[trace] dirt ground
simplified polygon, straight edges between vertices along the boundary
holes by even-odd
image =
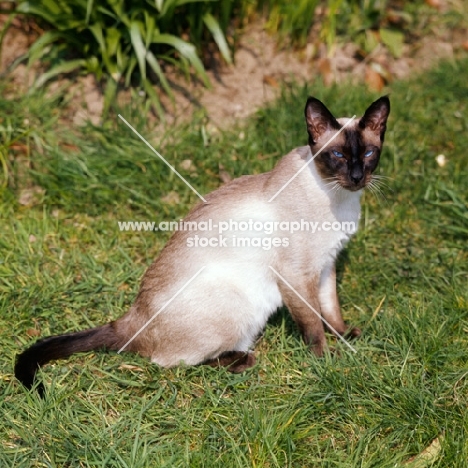
[[[335,45],[334,50],[329,50],[323,45],[310,43],[304,50],[279,49],[274,38],[265,31],[264,23],[260,20],[246,27],[235,55],[235,65],[229,66],[216,62],[208,72],[212,85],[210,90],[197,83],[188,83],[169,71],[168,76],[175,85],[176,103],[175,107],[162,95],[162,100],[168,110],[167,117],[170,124],[189,118],[195,108],[204,108],[213,125],[220,127],[225,127],[240,119],[244,119],[278,94],[283,81],[292,80],[302,83],[320,76],[326,84],[348,80],[364,82],[371,88],[380,91],[391,80],[408,76],[412,72],[429,68],[438,60],[468,54],[468,29],[453,30],[447,27],[439,27],[414,45],[405,44],[401,58],[394,58],[384,46],[379,46],[366,57],[361,54],[358,47],[352,43]],[[89,119],[96,124],[100,122],[103,105],[102,91],[92,75],[75,77],[71,82],[66,76],[50,84],[51,91],[64,86],[72,97],[67,114],[67,120],[78,125]],[[0,61],[0,73],[5,72],[15,59],[27,51],[40,32],[16,19],[4,38]],[[27,88],[40,71],[36,69],[30,70],[22,63],[12,71],[10,75],[16,91]],[[124,101],[129,99],[130,94],[124,90],[118,98]],[[6,15],[0,15],[0,27],[6,20]]]

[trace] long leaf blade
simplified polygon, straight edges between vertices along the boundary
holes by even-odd
[[[169,84],[156,58],[152,53],[153,52],[148,52],[146,58],[153,71],[155,72],[159,79],[163,88],[170,98],[174,101],[174,96],[171,89]]]
[[[170,45],[176,49],[179,53],[189,61],[196,71],[198,75],[202,80],[204,82],[205,86],[210,87],[210,82],[203,65],[196,52],[196,49],[194,45],[183,40],[175,36],[168,34],[158,34],[153,37],[153,43],[161,43]]]
[[[131,41],[136,54],[140,70],[141,75],[143,80],[146,79],[146,48],[142,39],[139,26],[137,22],[132,22],[131,24],[130,31]]]
[[[28,54],[28,60],[29,66],[45,54],[47,50],[47,46],[52,43],[56,41],[62,37],[62,33],[58,31],[48,31],[36,40],[30,48]]]
[[[203,20],[205,24],[210,31],[223,57],[227,63],[231,64],[232,60],[231,53],[224,34],[221,29],[220,25],[213,16],[209,12],[203,16]]]
[[[161,120],[164,121],[164,111],[161,105],[159,98],[153,88],[149,80],[145,79],[142,83],[144,89],[147,94],[157,113]]]
[[[53,67],[45,73],[40,76],[38,80],[34,83],[33,88],[38,88],[44,85],[47,81],[56,76],[60,74],[69,73],[81,67],[86,66],[86,59],[77,59],[61,63]]]

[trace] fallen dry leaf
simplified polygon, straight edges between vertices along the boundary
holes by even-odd
[[[426,4],[432,7],[438,9],[436,10],[440,10],[443,8],[444,4],[442,0],[425,0]]]
[[[24,189],[20,191],[19,198],[19,204],[26,206],[32,206],[40,203],[42,198],[45,193],[45,190],[39,186],[32,186],[34,187]]]
[[[173,205],[176,204],[180,203],[180,198],[178,193],[174,191],[172,191],[160,199],[164,203]]]
[[[333,63],[333,68],[334,68],[339,71],[348,71],[353,69],[356,65],[358,63],[356,59],[352,57],[340,56],[335,56],[335,57],[331,59]]]
[[[440,167],[444,167],[446,165],[447,161],[447,160],[444,154],[440,154],[436,157],[436,161],[439,166]]]
[[[196,171],[196,168],[192,160],[188,159],[184,160],[180,163],[180,168],[186,171]]]
[[[64,150],[74,152],[78,152],[79,150],[78,146],[74,145],[75,144],[64,143],[61,145]]]
[[[305,62],[309,62],[313,59],[317,52],[317,46],[313,43],[309,42],[306,46],[305,49],[301,50],[300,53],[302,57]]]
[[[279,87],[279,83],[278,82],[273,76],[269,75],[265,75],[263,78],[263,83],[264,83],[272,87],[278,88]]]
[[[383,78],[385,83],[389,82],[393,79],[392,78],[391,74],[383,64],[375,62],[372,62],[369,66]]]
[[[410,458],[404,465],[410,468],[425,468],[431,466],[436,460],[441,451],[441,444],[439,438],[437,438],[432,441],[430,445],[424,449],[421,453],[415,456]]]
[[[31,329],[26,330],[26,334],[29,336],[33,337],[34,336],[38,336],[40,335],[40,331],[34,328],[29,328]]]
[[[126,370],[132,370],[142,372],[144,372],[145,371],[141,368],[133,365],[127,364],[123,364],[119,366],[120,371],[121,370],[125,369]]]
[[[330,59],[326,58],[321,58],[318,62],[318,68],[322,77],[325,86],[331,86],[333,83],[334,79],[334,75],[333,73]]]
[[[371,90],[380,92],[383,88],[385,83],[384,80],[380,74],[370,67],[366,67],[365,77],[365,81],[368,86]]]
[[[219,164],[219,176],[220,180],[224,183],[227,183],[232,180],[232,176],[227,172],[222,164]]]
[[[10,145],[9,148],[10,149],[16,152],[24,154],[29,155],[29,146],[26,145],[21,143],[14,143]]]

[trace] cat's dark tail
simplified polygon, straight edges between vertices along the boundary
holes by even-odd
[[[41,339],[21,354],[17,356],[15,367],[15,376],[26,388],[31,389],[35,382],[35,376],[38,369],[45,364],[53,360],[66,358],[76,353],[90,351],[102,348],[113,350],[119,350],[122,341],[117,335],[113,322],[102,326],[78,332],[63,335],[53,336]],[[44,386],[40,382],[36,388],[42,397],[44,393]]]

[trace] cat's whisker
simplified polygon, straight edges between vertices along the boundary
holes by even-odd
[[[330,177],[321,179],[324,181],[332,181],[336,180],[336,177],[334,176]]]
[[[386,183],[380,180],[373,180],[374,185],[385,188],[389,188],[390,189],[389,185]]]
[[[388,203],[388,201],[380,187],[378,185],[376,181],[372,181],[365,187],[368,188],[370,193],[375,196],[376,200],[380,202],[385,201],[383,202]]]
[[[368,185],[369,193],[371,193],[373,197],[374,196],[379,203],[382,201],[380,196],[379,194],[375,192],[374,188]]]
[[[386,199],[386,194],[385,192],[381,187],[377,186],[374,185],[374,189],[379,192],[382,196],[383,197]]]
[[[373,174],[372,177],[373,179],[384,180],[393,180],[393,178],[383,175],[377,174]]]
[[[333,183],[333,184],[326,192],[327,194],[332,193],[336,193],[339,189],[341,187],[339,183],[335,180]]]
[[[382,179],[374,176],[372,176],[371,180],[376,184],[381,185],[386,187],[390,187],[389,186],[387,182],[386,179]]]
[[[375,183],[374,185],[373,181],[370,181],[366,186],[365,188],[368,189],[373,193],[375,193]]]
[[[338,180],[336,177],[329,177],[331,178],[323,179],[324,180],[328,180],[330,181],[324,184],[324,186],[329,190],[326,190],[326,193],[333,193],[335,190],[337,185],[339,185]]]
[[[327,186],[328,191],[327,189],[327,193],[329,193],[333,192],[336,187],[336,185],[339,183],[335,182],[334,184],[329,186],[328,188]]]
[[[376,180],[372,179],[371,181],[372,185],[378,189],[382,194],[384,194],[384,190],[387,190],[393,193],[394,191],[389,185],[381,180],[377,179]]]
[[[387,177],[376,175],[372,175],[371,179],[373,182],[387,186],[388,186],[388,181],[392,181],[393,179]]]
[[[394,190],[390,185],[383,181],[378,179],[374,180],[373,178],[372,182],[373,186],[377,187],[383,194],[385,190],[386,191],[388,192],[394,193]]]
[[[342,190],[342,186],[337,182],[333,188],[333,193],[337,194],[338,193]]]

